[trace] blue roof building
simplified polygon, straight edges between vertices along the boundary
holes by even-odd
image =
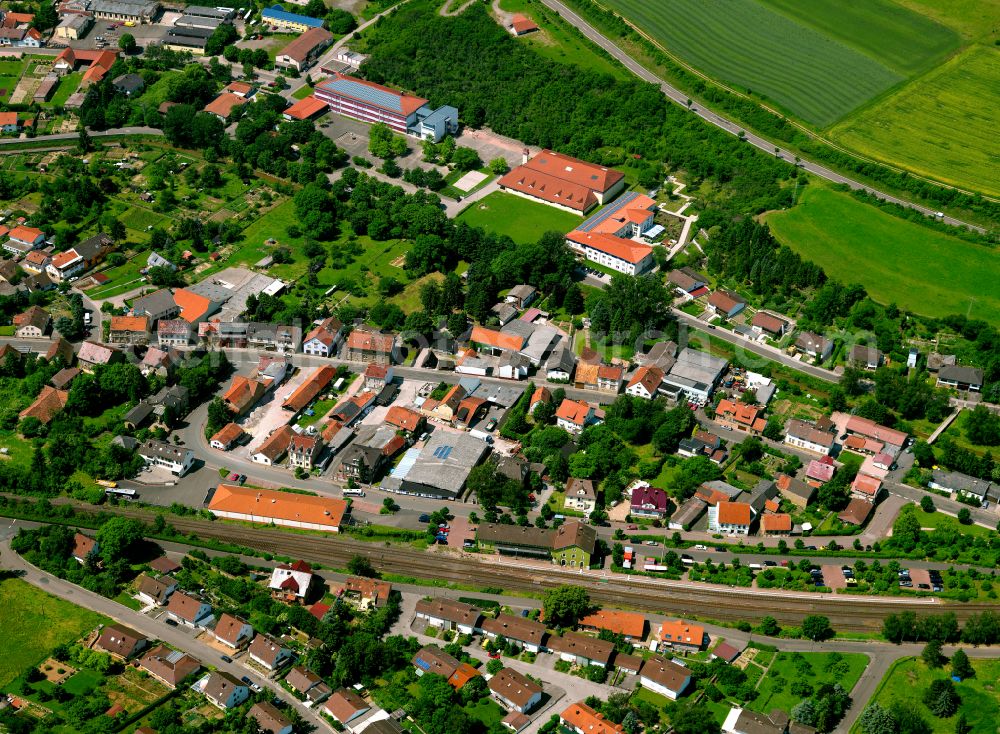
[[[261,17],[264,22],[281,28],[285,28],[302,32],[314,28],[322,27],[323,20],[290,12],[286,10],[280,4],[276,4],[271,7],[265,8],[261,13]]]

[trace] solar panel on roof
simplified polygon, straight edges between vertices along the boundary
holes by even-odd
[[[367,86],[348,79],[337,79],[322,85],[325,88],[402,114],[402,108],[400,95]]]
[[[169,663],[173,664],[179,661],[184,655],[183,653],[177,651],[173,651],[165,658]]]

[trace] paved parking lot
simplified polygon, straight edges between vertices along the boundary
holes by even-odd
[[[820,567],[822,572],[824,585],[835,591],[846,588],[847,584],[840,564],[825,564]]]

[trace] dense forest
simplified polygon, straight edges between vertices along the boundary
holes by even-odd
[[[789,205],[791,194],[780,183],[796,173],[793,167],[709,126],[668,101],[656,86],[636,80],[628,81],[541,58],[529,45],[521,44],[495,22],[484,5],[474,5],[457,17],[444,18],[420,2],[407,4],[377,23],[368,43],[370,56],[361,71],[372,81],[394,85],[430,97],[432,104],[456,105],[466,126],[487,127],[501,134],[608,166],[630,165],[639,171],[641,180],[652,173],[652,187],[658,183],[659,164],[686,170],[694,181],[709,180],[719,186],[714,203],[732,212],[757,212]]]

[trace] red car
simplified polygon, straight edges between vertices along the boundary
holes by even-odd
[[[628,531],[629,530],[638,530],[638,526],[634,524],[631,524],[627,526]]]

